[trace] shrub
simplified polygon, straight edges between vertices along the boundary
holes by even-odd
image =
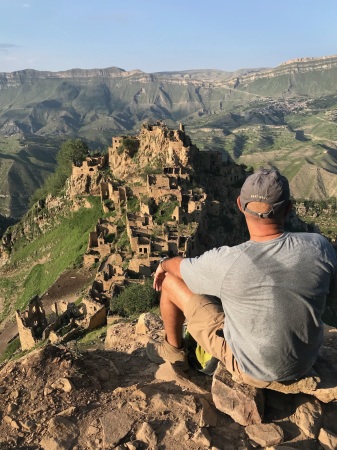
[[[110,233],[106,235],[104,239],[105,243],[113,243],[115,241],[116,237],[117,236],[113,233]]]
[[[170,201],[163,201],[159,202],[157,209],[157,210],[154,214],[154,218],[155,222],[159,225],[162,225],[171,220],[172,220],[172,216],[173,212],[177,205],[178,207],[180,203],[176,200],[172,200]]]
[[[127,207],[128,211],[129,211],[134,213],[139,211],[140,209],[140,203],[139,199],[135,196],[130,196],[127,200]]]
[[[137,153],[139,146],[139,142],[138,140],[134,138],[128,137],[129,138],[124,138],[121,143],[117,150],[118,155],[120,155],[125,151],[127,151],[130,156],[131,157],[132,157]]]
[[[32,197],[31,203],[44,199],[49,194],[56,196],[63,190],[67,178],[71,175],[72,169],[72,163],[79,167],[85,159],[89,151],[89,148],[87,144],[79,139],[74,140],[68,140],[63,143],[56,158],[57,160],[57,166],[55,172],[50,175],[46,180],[43,186],[36,191]]]
[[[112,299],[111,304],[111,308],[112,312],[125,317],[141,315],[139,314],[147,312],[159,304],[159,293],[154,290],[152,286],[152,279],[148,279],[144,284],[135,284],[128,287],[117,297]]]
[[[121,249],[123,250],[130,251],[131,249],[129,239],[126,230],[124,230],[119,237],[119,238],[116,243],[116,247]]]

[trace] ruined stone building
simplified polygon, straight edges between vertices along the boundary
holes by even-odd
[[[83,161],[81,166],[73,165],[72,170],[72,175],[68,187],[68,194],[72,197],[78,195],[78,192],[82,192],[82,194],[86,194],[99,195],[101,187],[100,184],[101,179],[101,175],[100,171],[106,166],[107,160],[107,156],[105,155],[93,157],[89,156]],[[74,183],[75,179],[77,181]]]
[[[48,320],[39,297],[35,296],[30,301],[27,309],[23,312],[17,311],[16,316],[20,341],[22,350],[28,350],[34,347],[40,340],[49,339],[52,343],[65,342],[70,340],[85,330],[91,330],[106,324],[107,318],[107,312],[105,306],[98,302],[88,298],[82,300],[78,307],[75,303],[61,302],[54,304],[53,313]]]
[[[30,300],[27,310],[22,313],[20,311],[16,311],[16,318],[21,345],[22,351],[27,350],[34,347],[38,341],[42,339],[43,332],[47,325],[47,321],[45,313],[39,298],[37,295]]]

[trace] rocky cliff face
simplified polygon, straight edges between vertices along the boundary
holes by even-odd
[[[335,54],[334,56],[330,56],[318,58],[300,58],[287,61],[272,69],[260,71],[256,74],[249,74],[236,78],[235,81],[229,80],[230,83],[235,83],[236,87],[239,85],[245,85],[257,80],[267,78],[273,78],[285,75],[291,75],[309,72],[322,72],[331,69],[337,68],[337,57]]]
[[[112,67],[104,69],[91,69],[86,70],[82,69],[72,69],[70,70],[57,72],[41,71],[30,69],[8,73],[0,73],[0,90],[2,89],[21,86],[23,84],[29,84],[34,81],[38,80],[65,79],[79,79],[88,80],[94,78],[105,78],[126,77],[138,75],[142,74],[142,72],[138,70],[126,71],[116,67]]]

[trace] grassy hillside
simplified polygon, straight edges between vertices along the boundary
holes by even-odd
[[[239,163],[256,168],[260,166],[275,166],[291,180],[293,180],[292,187],[294,197],[303,198],[322,199],[337,195],[336,183],[332,179],[337,173],[337,100],[335,96],[328,96],[306,102],[276,102],[268,103],[260,101],[255,101],[249,105],[236,105],[235,109],[230,113],[222,111],[212,115],[193,118],[186,128],[196,145],[202,149],[215,149],[221,151],[225,159],[229,158]]]
[[[57,139],[43,138],[32,136],[26,138],[21,134],[6,137],[0,136],[0,197],[2,200],[0,204],[0,214],[17,218],[21,218],[24,212],[28,209],[30,197],[37,188],[40,187],[47,176],[55,170],[55,157],[61,141]]]
[[[93,230],[99,218],[103,216],[100,199],[99,197],[89,198],[91,208],[82,207],[77,212],[71,212],[70,205],[65,204],[57,211],[46,217],[46,231],[42,234],[36,231],[34,240],[28,240],[24,237],[16,241],[12,254],[10,263],[0,269],[0,296],[2,300],[1,320],[17,308],[23,309],[31,297],[37,294],[42,295],[58,277],[68,268],[79,266],[83,255],[87,248],[89,232]],[[19,226],[32,225],[35,221],[33,211],[31,211]],[[44,215],[41,211],[38,215]]]

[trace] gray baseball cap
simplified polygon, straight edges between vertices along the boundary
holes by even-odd
[[[240,198],[242,209],[249,214],[262,218],[267,218],[273,213],[278,211],[283,205],[289,201],[290,197],[290,192],[288,180],[275,169],[268,169],[262,168],[248,177],[245,181],[241,189]],[[260,202],[270,204],[270,210],[265,213],[259,213],[251,210],[246,206],[251,202]]]

